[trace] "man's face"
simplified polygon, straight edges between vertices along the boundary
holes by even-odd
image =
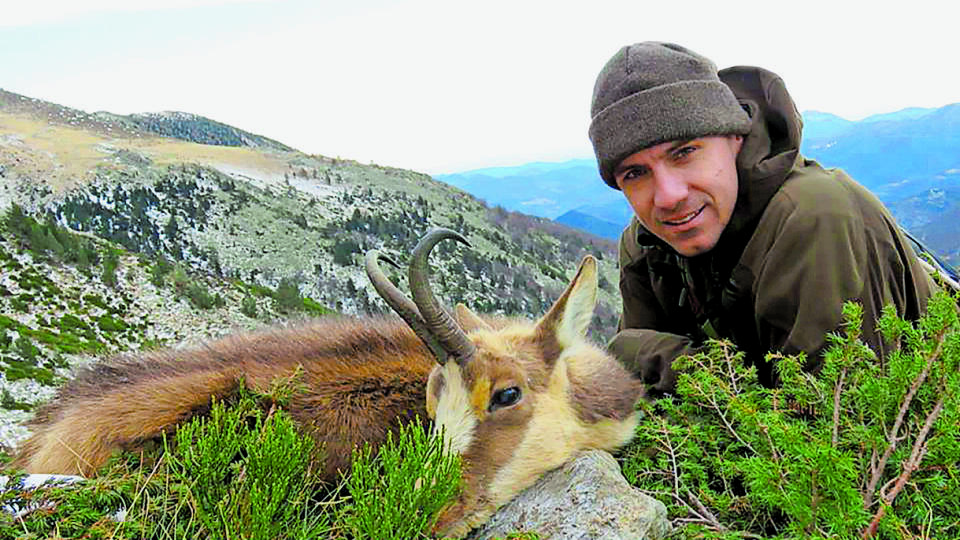
[[[681,255],[689,257],[703,253],[713,248],[730,219],[737,199],[738,187],[736,159],[743,140],[741,136],[713,136],[684,141],[676,141],[660,144],[635,153],[623,160],[614,171],[614,177],[643,226],[649,231],[666,242]]]

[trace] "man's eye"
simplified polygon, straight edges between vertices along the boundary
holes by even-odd
[[[637,167],[626,170],[622,177],[622,180],[631,180],[639,178],[645,175],[646,171],[644,169]]]
[[[692,146],[683,146],[674,151],[673,155],[675,159],[681,159],[693,153],[697,149]]]

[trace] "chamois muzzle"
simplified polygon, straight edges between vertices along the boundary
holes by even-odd
[[[392,259],[375,250],[369,251],[366,256],[366,272],[376,291],[387,303],[414,331],[431,350],[441,365],[451,356],[459,364],[464,365],[475,355],[475,347],[466,334],[437,299],[430,287],[428,257],[433,248],[443,239],[454,239],[468,246],[469,242],[457,232],[443,228],[436,228],[429,231],[419,242],[413,251],[408,272],[408,282],[413,297],[412,301],[394,286],[379,267],[380,260],[399,268]]]

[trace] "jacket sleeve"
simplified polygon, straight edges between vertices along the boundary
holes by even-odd
[[[636,376],[649,386],[649,394],[654,397],[675,391],[676,375],[671,367],[673,360],[678,356],[695,352],[692,341],[687,337],[666,331],[668,324],[665,314],[652,288],[645,258],[633,256],[625,246],[622,237],[620,252],[620,288],[623,304],[618,332],[608,344],[608,351]]]
[[[648,396],[657,397],[675,392],[677,379],[676,374],[671,367],[674,359],[682,355],[693,354],[697,352],[690,339],[676,334],[648,329],[631,328],[619,331],[608,344],[608,351],[615,357],[632,373],[648,386]]]

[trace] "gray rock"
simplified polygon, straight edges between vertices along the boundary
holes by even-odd
[[[505,537],[512,532],[537,532],[542,540],[658,540],[666,537],[672,530],[664,505],[629,485],[621,473],[619,465],[609,453],[601,451],[587,451],[562,467],[549,473],[498,511],[489,522],[469,536],[469,540],[488,540]]]

